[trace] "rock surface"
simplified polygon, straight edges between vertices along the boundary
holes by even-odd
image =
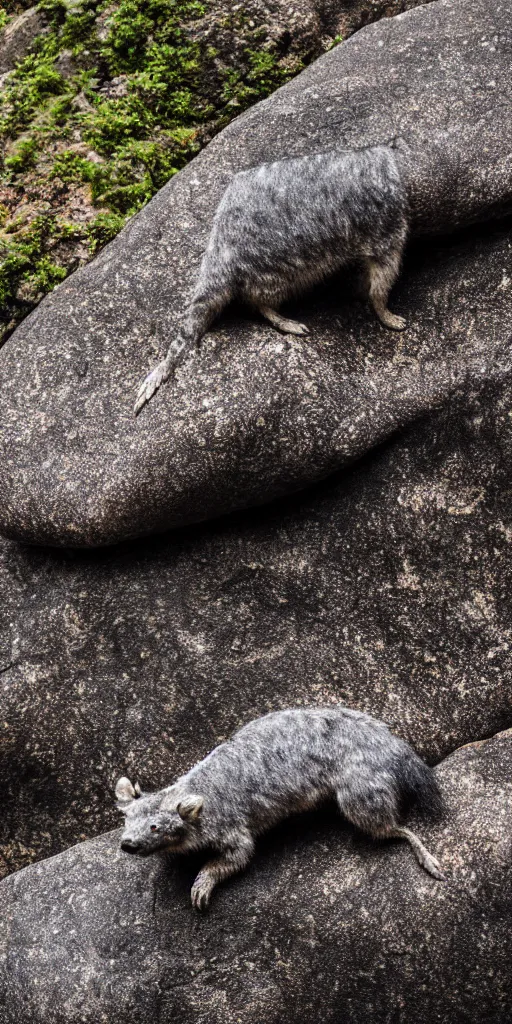
[[[418,182],[430,184],[417,206],[453,226],[499,212],[508,195],[506,36],[503,5],[438,3],[366,30],[228,130],[144,212],[97,262],[65,284],[10,340],[3,352],[2,527],[13,536],[56,544],[98,544],[203,517],[332,475],[299,495],[161,537],[93,552],[39,550],[0,541],[0,688],[1,874],[116,826],[112,787],[123,772],[151,788],[167,783],[243,722],[274,707],[338,701],[379,714],[437,767],[449,809],[442,826],[417,828],[448,871],[446,886],[425,877],[403,845],[371,845],[327,813],[290,823],[266,839],[249,871],[219,891],[207,917],[193,915],[188,894],[196,863],[135,862],[118,854],[116,834],[94,839],[11,876],[0,885],[0,1024],[306,1024],[385,1024],[503,1024],[510,1019],[511,734],[452,751],[510,725],[512,616],[511,590],[512,304],[510,220],[412,246],[392,304],[412,325],[401,338],[382,332],[356,302],[349,285],[340,297],[333,284],[300,305],[313,335],[290,347],[240,309],[225,317],[197,360],[133,423],[131,413],[135,385],[176,325],[218,194],[245,150],[249,162],[318,144],[373,142],[392,134],[436,139],[418,170]],[[462,140],[475,161],[445,188]],[[154,331],[153,351],[140,347],[148,323]]]
[[[246,720],[268,710],[298,703],[339,701],[380,715],[432,761],[475,737],[488,735],[510,724],[512,611],[510,574],[512,519],[509,487],[512,446],[512,374],[504,372],[471,391],[462,386],[448,405],[401,432],[347,471],[290,500],[152,540],[92,553],[43,551],[2,543],[0,565],[1,689],[0,693],[2,813],[0,847],[7,871],[116,825],[110,788],[120,774],[136,775],[145,787],[162,786]],[[428,256],[430,271],[435,264],[440,304],[453,283],[446,268],[459,265],[460,296],[468,280],[468,252],[475,254],[475,280],[488,282],[483,291],[485,301],[510,249],[506,229],[502,227],[472,241],[444,243]],[[500,323],[490,320],[489,336]]]
[[[371,844],[327,813],[295,820],[265,838],[248,872],[218,891],[207,915],[198,918],[189,906],[188,893],[197,863],[184,859],[181,863],[129,858],[118,850],[119,832],[77,847],[4,880],[0,888],[0,1002],[3,1024],[155,1024],[278,1024],[359,1023],[363,1020],[463,1024],[504,1024],[511,1016],[510,960],[512,953],[509,892],[512,879],[512,738],[510,732],[457,751],[436,770],[448,807],[447,821],[435,828],[417,829],[442,861],[448,881],[438,884],[423,873],[403,844]]]
[[[91,260],[92,256],[118,233],[128,216],[136,212],[225,125],[243,110],[268,95],[346,35],[368,21],[417,5],[421,0],[339,0],[247,0],[243,5],[233,0],[210,0],[202,6],[190,0],[175,0],[171,7],[154,0],[134,0],[130,3],[70,0],[46,8],[48,23],[36,45],[38,62],[22,62],[17,72],[0,73],[0,193],[0,346],[54,285]],[[0,0],[0,26],[4,24],[3,9],[13,16],[30,5],[29,0]],[[52,101],[42,83],[66,98],[65,103]],[[13,53],[10,35],[4,53]],[[122,119],[123,132],[115,130]]]
[[[41,33],[45,26],[45,20],[43,15],[35,6],[20,14],[9,23],[0,35],[0,74],[4,74],[12,70],[19,61],[23,59],[30,50],[36,37]]]
[[[347,287],[316,294],[297,311],[310,327],[312,335],[291,345],[240,309],[223,319],[203,347],[201,358],[187,364],[135,422],[132,412],[135,388],[175,333],[205,243],[215,206],[233,171],[266,159],[340,145],[359,145],[404,137],[416,153],[418,229],[452,227],[501,211],[512,198],[511,85],[508,50],[510,5],[477,0],[439,1],[365,28],[270,98],[237,120],[175,178],[94,262],[63,283],[15,333],[1,352],[3,428],[0,440],[1,529],[7,536],[34,543],[82,546],[100,545],[210,517],[297,489],[353,460],[415,417],[443,401],[474,363],[475,353],[490,343],[507,346],[510,330],[511,293],[505,252],[488,268],[485,238],[479,246],[464,238],[441,279],[429,253],[415,265],[409,258],[392,304],[409,319],[410,328],[400,340],[378,327]]]

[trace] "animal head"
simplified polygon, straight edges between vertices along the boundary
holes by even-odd
[[[178,802],[171,789],[144,796],[137,786],[133,786],[129,779],[124,777],[118,780],[115,790],[118,806],[125,816],[125,828],[121,838],[121,848],[126,852],[132,854],[147,855],[157,852],[181,852],[194,845],[194,839],[197,835],[203,804],[203,798],[195,794],[186,794]]]

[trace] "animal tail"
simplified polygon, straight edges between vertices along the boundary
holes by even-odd
[[[408,745],[404,743],[404,750],[398,755],[394,768],[402,803],[402,810],[406,811],[411,807],[416,807],[424,816],[435,820],[441,817],[443,810],[443,798],[433,771]]]
[[[209,287],[197,291],[188,309],[176,339],[172,342],[168,350],[166,358],[170,363],[177,363],[180,359],[197,345],[212,323],[215,318],[229,301],[230,296],[227,289]]]
[[[197,346],[216,316],[230,300],[231,296],[227,288],[204,288],[198,289],[189,307],[177,336],[171,343],[164,359],[144,380],[138,391],[134,412],[137,416],[143,407],[148,403],[161,385],[167,381],[178,364],[188,357]]]

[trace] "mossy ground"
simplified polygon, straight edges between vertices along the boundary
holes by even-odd
[[[38,7],[48,22],[31,51],[8,77],[0,93],[0,341],[5,338],[46,292],[116,235],[128,217],[132,216],[222,127],[243,109],[271,93],[317,54],[308,44],[296,47],[285,36],[276,39],[241,5],[226,6],[195,0],[40,0]],[[3,0],[3,20],[29,5],[23,1]]]

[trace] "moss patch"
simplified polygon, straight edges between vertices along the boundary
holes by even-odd
[[[289,32],[274,33],[245,7],[235,4],[226,9],[192,0],[42,0],[37,6],[47,19],[47,28],[37,39],[32,51],[9,76],[0,95],[0,202],[6,212],[0,230],[0,339],[5,338],[39,298],[78,265],[86,261],[185,164],[231,118],[284,83],[319,52],[308,35],[298,43]],[[22,4],[11,3],[7,11],[18,11]]]

